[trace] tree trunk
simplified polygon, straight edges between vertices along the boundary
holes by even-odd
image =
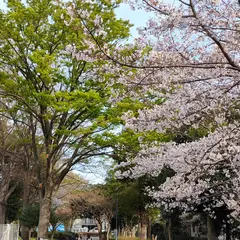
[[[119,236],[125,236],[125,231],[124,227],[122,227],[119,232]]]
[[[209,216],[207,216],[207,236],[208,240],[216,240],[217,238],[214,225],[214,219],[213,219]]]
[[[52,194],[47,192],[43,198],[40,198],[40,211],[38,229],[38,240],[48,240],[48,229],[50,221],[51,203]],[[47,190],[46,188],[45,190]]]
[[[143,214],[140,215],[139,230],[139,239],[142,240],[146,240],[147,238],[147,223],[145,217],[145,215]]]
[[[107,240],[107,233],[105,232],[104,232],[100,234],[99,232],[99,239],[103,240]],[[101,237],[100,238],[100,236],[101,236]]]
[[[109,219],[106,224],[106,239],[109,240],[111,228],[111,224]]]
[[[29,166],[28,157],[26,156],[27,161],[26,162],[28,168],[24,174],[23,189],[23,197],[22,195],[23,203],[23,212],[26,209],[29,204],[30,191],[29,178],[30,173],[29,170]],[[30,236],[31,232],[29,228],[23,225],[22,221],[21,224],[21,236],[23,240],[30,240]]]
[[[23,225],[21,227],[21,238],[24,240],[29,240],[30,238],[30,233],[31,235],[30,229]]]
[[[147,238],[150,239],[152,238],[151,226],[152,224],[150,219],[148,219],[147,233]]]
[[[106,239],[109,240],[110,234],[110,228],[108,226],[106,234]]]
[[[29,229],[28,236],[29,239],[31,239],[31,237],[32,229]]]
[[[168,220],[167,233],[168,231],[168,240],[173,240],[172,229],[172,221],[171,216]]]
[[[97,219],[97,225],[99,236],[99,240],[106,240],[106,238],[103,233],[102,230],[102,221],[99,219]]]
[[[229,223],[227,221],[226,224],[226,240],[230,240],[231,238],[231,228]]]
[[[147,223],[143,223],[142,226],[142,239],[146,240],[147,238]]]
[[[6,205],[5,204],[1,202],[0,205],[0,224],[5,224],[6,218]]]
[[[131,228],[131,237],[134,237],[135,239],[136,235],[136,227],[134,226],[132,227]]]

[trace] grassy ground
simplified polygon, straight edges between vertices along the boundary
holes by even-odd
[[[31,240],[36,240],[36,238],[31,238]],[[18,240],[22,240],[23,239],[19,237]]]

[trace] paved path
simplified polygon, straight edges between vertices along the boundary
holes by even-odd
[[[94,240],[99,240],[99,237],[97,236],[91,236],[91,239]],[[82,240],[87,240],[86,237],[83,237]],[[90,239],[89,238],[89,240],[90,240]]]
[[[99,240],[99,237],[94,236],[96,237],[92,237],[91,236],[92,240]]]

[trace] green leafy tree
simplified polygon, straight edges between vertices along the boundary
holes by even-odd
[[[27,1],[15,0],[7,1],[8,10],[0,13],[1,24],[0,29],[0,65],[1,69],[0,82],[0,96],[7,104],[1,104],[1,112],[16,122],[24,124],[28,127],[31,138],[31,146],[38,185],[40,212],[38,228],[38,238],[47,239],[52,195],[70,169],[80,162],[85,163],[93,157],[107,155],[111,150],[109,146],[110,140],[114,133],[113,129],[120,123],[120,117],[126,109],[114,101],[114,87],[113,83],[116,78],[109,70],[108,59],[100,54],[99,48],[108,45],[113,49],[120,40],[127,37],[129,25],[126,21],[115,19],[114,9],[120,1],[78,1],[70,2],[47,0],[31,0]],[[102,32],[98,30],[101,24]]]
[[[32,230],[36,229],[38,225],[40,211],[40,207],[39,203],[35,203],[28,205],[23,211],[19,218],[22,223],[25,226],[29,229],[29,238]],[[51,208],[50,219],[50,223],[52,227],[52,233],[54,234],[55,231],[57,226],[60,221],[60,220],[56,213],[54,208]]]
[[[6,218],[7,222],[12,222],[18,220],[18,218],[22,209],[22,198],[23,188],[22,184],[18,184],[14,191],[13,192],[9,197],[7,201]]]
[[[24,225],[30,229],[36,228],[38,226],[39,214],[39,205],[38,203],[34,203],[25,208],[20,217],[20,219]]]

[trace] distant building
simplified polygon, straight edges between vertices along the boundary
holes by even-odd
[[[78,219],[74,220],[71,230],[73,232],[89,232],[93,231],[95,232],[97,228],[97,223],[95,219],[91,218],[81,218],[83,219]],[[106,224],[107,223],[103,222],[102,227],[102,231],[105,231],[106,229]]]
[[[87,232],[97,226],[96,221],[94,219],[88,218],[84,218],[82,219],[78,219],[74,220],[71,231],[74,232]]]

